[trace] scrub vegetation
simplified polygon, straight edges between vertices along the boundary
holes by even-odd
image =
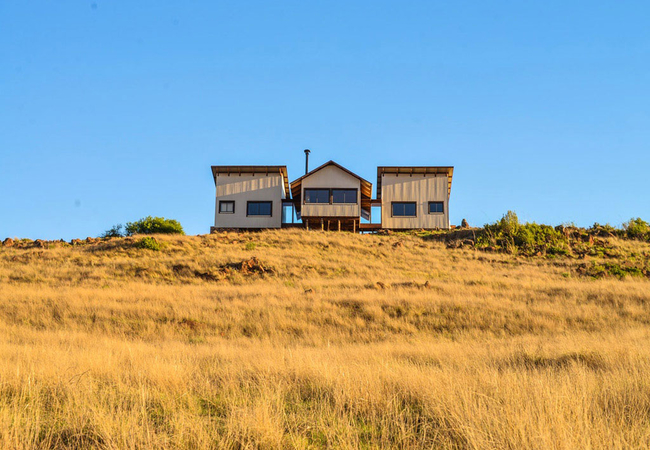
[[[105,238],[109,238],[131,236],[138,234],[176,234],[185,235],[184,231],[181,225],[177,220],[157,217],[148,216],[134,222],[127,222],[126,227],[121,224],[118,224],[105,231],[100,237]]]
[[[519,251],[517,241],[529,239],[511,221],[485,238],[453,240],[433,234],[361,235],[291,229],[242,234],[228,233],[200,236],[156,234],[145,244],[142,236],[24,244],[15,240],[0,248],[0,448],[431,448],[650,448],[650,243],[615,232],[589,233],[542,228],[533,232],[533,248]],[[563,243],[540,248],[540,236]]]
[[[536,255],[569,255],[580,254],[585,248],[583,244],[587,243],[589,247],[606,247],[606,241],[597,238],[612,237],[650,242],[650,225],[640,218],[633,219],[623,224],[622,228],[616,228],[609,225],[601,225],[596,223],[591,227],[586,229],[568,225],[552,226],[534,223],[520,223],[516,213],[509,210],[500,220],[495,223],[485,225],[483,229],[478,230],[478,238],[476,243],[479,248],[529,256]]]

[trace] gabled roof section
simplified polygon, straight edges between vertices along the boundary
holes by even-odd
[[[290,193],[289,184],[288,180],[287,167],[283,165],[265,166],[260,165],[250,166],[244,166],[226,165],[224,166],[211,166],[213,177],[216,185],[216,180],[217,174],[226,174],[230,175],[237,174],[278,174],[282,175],[285,192],[285,194],[289,199]]]
[[[306,174],[295,180],[291,184],[292,191],[301,186],[301,182],[304,178],[308,177],[313,174],[328,166],[333,165],[347,173],[357,178],[361,181],[362,189],[367,188],[371,190],[372,184],[366,180],[337,163],[331,160],[324,164],[312,170]]]
[[[448,199],[450,196],[454,166],[381,166],[377,168],[377,199],[381,199],[381,178],[383,174],[405,174],[412,175],[441,174],[446,175],[448,180]]]
[[[328,166],[332,165],[360,180],[361,192],[361,209],[365,211],[370,211],[370,202],[372,195],[372,184],[368,181],[335,162],[331,160],[314,169],[297,179],[291,182],[291,193],[293,199],[297,199],[296,206],[297,211],[300,211],[301,191],[302,180],[319,171]]]

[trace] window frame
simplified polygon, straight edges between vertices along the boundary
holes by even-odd
[[[233,200],[221,200],[219,201],[218,212],[220,214],[234,214],[235,212],[235,201]],[[232,211],[222,211],[222,205],[224,205],[225,204],[232,204]]]
[[[302,203],[306,205],[357,205],[359,202],[358,188],[313,188],[304,188],[304,193]],[[307,191],[328,191],[328,202],[307,202]],[[334,191],[355,191],[355,202],[334,202]]]
[[[330,191],[330,204],[343,205],[354,205],[358,204],[358,189],[356,188],[331,188]],[[334,202],[334,191],[354,191],[354,197],[355,201],[353,202]]]
[[[249,217],[272,217],[273,215],[273,201],[267,201],[261,200],[263,201],[247,201],[246,212],[246,216]],[[269,214],[250,214],[250,213],[249,209],[251,204],[266,204],[268,203],[270,205]]]
[[[331,196],[331,189],[329,188],[304,188],[303,203],[303,204],[310,205],[320,205],[331,204],[332,199]],[[328,193],[328,202],[307,202],[307,191],[327,191]]]
[[[391,203],[391,217],[410,218],[417,217],[417,202],[413,201],[394,201],[392,202]],[[394,205],[396,205],[397,204],[410,204],[414,205],[415,211],[414,215],[395,215],[394,212]]]
[[[445,201],[429,201],[428,204],[428,214],[443,214],[445,213],[444,202]],[[433,204],[437,204],[441,205],[442,209],[441,211],[436,211],[432,212],[431,209],[431,205]]]

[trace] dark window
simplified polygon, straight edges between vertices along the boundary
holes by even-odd
[[[305,189],[305,203],[330,203],[330,193],[329,189]]]
[[[332,203],[340,203],[357,204],[357,189],[332,189]]]
[[[234,213],[234,206],[235,202],[233,201],[219,201],[219,213]]]
[[[437,202],[429,202],[429,214],[438,213],[443,213],[444,211],[444,204],[443,202],[439,202],[435,201]]]
[[[247,204],[247,216],[272,216],[272,201],[249,201]]]
[[[392,216],[415,217],[416,215],[416,202],[392,202]]]

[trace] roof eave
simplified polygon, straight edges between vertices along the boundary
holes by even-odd
[[[454,166],[378,166],[377,171],[377,199],[381,199],[381,192],[382,188],[381,177],[383,173],[398,174],[446,174],[448,179],[448,193],[447,197],[449,200],[451,190]],[[432,169],[433,171],[427,173],[426,169]],[[394,171],[390,170],[386,171],[386,169],[398,169]],[[420,171],[425,168],[424,172]],[[403,171],[398,170],[403,168]],[[413,171],[415,170],[421,170],[419,171]]]
[[[340,169],[359,179],[362,183],[366,183],[371,188],[372,185],[373,184],[348,169],[344,167],[332,160],[331,160],[312,170],[290,183],[292,187],[295,183],[300,183],[303,179],[313,174],[330,165],[334,165]]]
[[[291,199],[291,192],[288,177],[288,173],[286,165],[220,165],[218,166],[211,166],[214,181],[216,185],[216,177],[218,173],[233,174],[237,173],[258,174],[271,174],[278,173],[282,176],[285,192],[285,197]]]

